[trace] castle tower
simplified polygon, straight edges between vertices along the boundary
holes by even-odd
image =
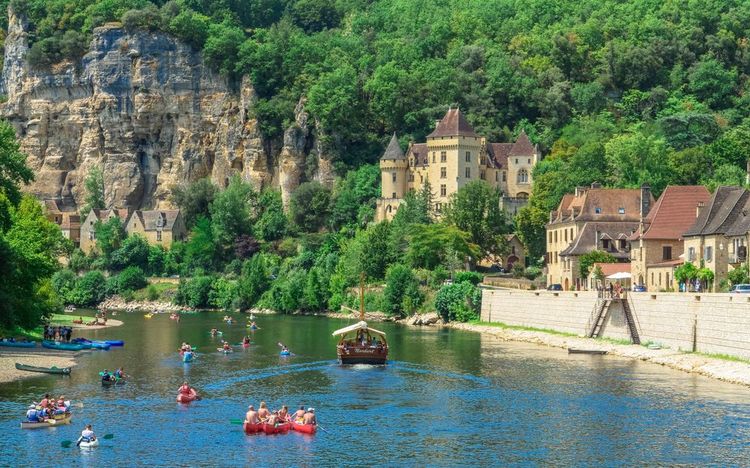
[[[400,147],[395,131],[385,151],[380,160],[381,180],[381,198],[377,200],[376,213],[376,221],[388,220],[392,219],[403,200],[407,190],[408,183],[407,179],[409,166],[408,161]]]

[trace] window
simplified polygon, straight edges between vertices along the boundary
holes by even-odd
[[[568,232],[566,229],[564,232],[564,241],[567,242],[568,240]]]
[[[157,242],[161,242],[162,240],[162,232],[161,230],[157,230],[157,234],[156,238]]]
[[[447,178],[447,171],[445,167],[442,167],[440,170],[440,178],[443,179]]]
[[[601,208],[599,207],[595,207],[595,214],[600,214],[601,212]]]
[[[672,258],[672,247],[670,246],[663,246],[662,249],[663,254],[662,256],[662,260],[671,260]]]
[[[704,249],[704,260],[707,262],[711,262],[712,260],[712,246],[706,246]]]
[[[497,172],[495,172],[495,181],[498,182],[499,180],[499,173]]]
[[[435,153],[433,152],[432,162],[435,163],[436,161]]]
[[[571,241],[572,241],[574,237],[573,234],[573,228],[571,228],[570,231],[570,237]]]
[[[552,232],[549,232],[548,235],[548,242],[551,243],[552,243]]]
[[[658,277],[658,285],[661,286],[662,284],[662,274],[663,273],[659,272]]]
[[[518,158],[515,158],[515,164],[518,164],[518,160],[519,162]]]
[[[447,193],[447,188],[445,184],[442,184],[440,187],[440,195],[443,197],[445,197]]]
[[[436,203],[435,206],[435,211],[440,212],[441,210],[442,204],[440,203]]]
[[[441,163],[443,163],[447,162],[447,155],[446,151],[441,151],[440,160]]]
[[[610,250],[610,240],[608,239],[603,239],[602,242],[602,246],[604,250]]]
[[[397,174],[394,172],[392,172],[392,182],[394,182],[394,184],[397,180]]]
[[[522,169],[518,172],[517,177],[517,183],[522,184],[527,184],[528,182],[528,172],[526,169]]]
[[[471,162],[471,154],[468,150],[465,155],[465,161],[467,162]]]
[[[695,248],[693,247],[689,247],[688,250],[688,261],[693,262],[691,261],[695,261]]]
[[[481,171],[480,173],[480,177],[483,181],[485,178],[485,171]]]
[[[502,181],[505,182],[506,182],[506,173],[504,170],[502,173]]]
[[[531,160],[532,159],[528,158],[527,163],[530,164],[531,164]]]
[[[396,192],[393,192],[392,194],[392,198],[396,198]]]
[[[556,231],[554,231],[554,242],[557,243],[558,241],[558,232]]]
[[[619,249],[621,250],[625,250],[626,248],[626,240],[624,239],[619,239]]]
[[[618,213],[621,214],[625,214],[625,210],[624,207],[620,207],[619,209],[618,207]]]
[[[413,173],[409,173],[408,181],[410,182],[414,182],[414,175]]]
[[[651,276],[651,283],[652,285],[655,284],[654,279],[654,274],[652,271]]]
[[[471,172],[469,167],[465,168],[465,176],[466,178],[470,178],[471,176]]]

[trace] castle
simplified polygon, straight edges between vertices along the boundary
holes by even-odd
[[[433,193],[433,210],[438,215],[448,203],[451,195],[473,180],[483,180],[502,191],[501,206],[508,213],[512,215],[527,203],[532,191],[532,169],[540,159],[538,147],[532,144],[526,134],[522,131],[514,143],[487,143],[485,138],[478,135],[467,121],[459,109],[451,108],[437,124],[433,132],[428,135],[425,143],[410,143],[405,155],[401,150],[395,132],[380,161],[382,182],[381,197],[377,200],[376,221],[391,220],[409,191],[419,191],[427,181],[430,185]]]

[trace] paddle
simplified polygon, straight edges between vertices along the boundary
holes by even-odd
[[[231,419],[229,420],[230,424],[239,425],[243,424],[244,422],[244,420],[240,419]]]
[[[68,448],[74,443],[70,440],[66,440],[61,442],[61,446],[64,448]],[[110,440],[114,438],[114,434],[105,434],[105,435],[101,437],[101,439],[106,440]],[[81,439],[79,438],[80,439],[76,442],[76,446],[79,446]]]
[[[326,433],[329,433],[329,431],[328,431],[322,427],[318,424],[316,424],[317,428],[321,430]]]

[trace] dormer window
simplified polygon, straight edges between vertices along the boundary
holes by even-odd
[[[599,207],[595,207],[595,214],[601,214],[601,208]]]
[[[624,207],[620,207],[619,209],[618,207],[618,213],[621,214],[625,214],[625,209]]]

